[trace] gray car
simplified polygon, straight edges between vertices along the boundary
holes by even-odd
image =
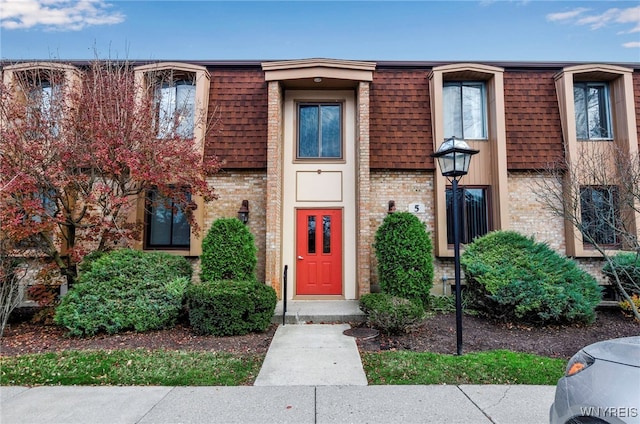
[[[550,410],[550,424],[621,424],[640,423],[640,336],[601,341],[584,347],[570,359],[563,377],[558,381],[554,402]]]

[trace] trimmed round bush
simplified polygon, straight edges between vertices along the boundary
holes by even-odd
[[[89,336],[104,332],[110,334],[131,330],[140,332],[174,326],[183,307],[184,294],[192,273],[191,266],[185,258],[159,252],[148,253],[127,249],[113,251],[101,256],[91,263],[87,271],[81,274],[78,281],[63,298],[56,310],[54,320],[56,324],[66,327],[72,336]]]
[[[247,281],[224,281],[207,281],[189,286],[186,294],[190,323],[194,331],[198,334],[221,336],[241,335],[253,332],[264,332],[270,324],[274,314],[277,298],[275,290],[271,287],[253,280]]]
[[[374,327],[387,334],[399,334],[411,331],[424,320],[425,316],[424,306],[417,300],[411,300],[391,295],[387,293],[369,293],[361,296],[359,303],[360,309],[365,313],[367,321],[367,325]]]
[[[640,255],[635,253],[627,252],[616,254],[611,258],[611,262],[607,262],[602,269],[603,273],[609,280],[618,292],[619,290],[615,282],[614,270],[618,277],[623,288],[629,296],[634,295],[640,296]]]
[[[201,281],[233,280],[240,281],[255,280],[255,269],[257,261],[257,249],[254,242],[254,237],[245,224],[235,218],[222,218],[215,221],[204,239],[202,245],[201,268]]]
[[[413,214],[406,212],[396,212],[386,217],[376,233],[374,246],[376,254],[379,282],[381,291],[395,296],[410,299],[417,299],[425,306],[428,302],[429,296],[433,283],[433,272],[432,243],[430,235],[425,229],[425,225]]]
[[[505,321],[537,324],[590,323],[595,319],[595,309],[601,299],[601,290],[594,277],[579,268],[574,261],[560,255],[544,243],[536,243],[533,238],[511,231],[496,231],[475,239],[471,244],[467,245],[461,257],[461,264],[466,277],[466,296],[470,307],[489,317]]]

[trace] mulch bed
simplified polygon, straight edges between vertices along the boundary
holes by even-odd
[[[171,329],[141,333],[127,332],[114,335],[101,335],[85,338],[71,338],[66,336],[64,330],[58,327],[35,324],[24,321],[9,323],[0,342],[0,355],[9,356],[66,350],[93,349],[134,349],[138,348],[153,349],[210,351],[264,354],[267,350],[278,325],[273,325],[264,333],[230,337],[198,336],[184,322]],[[589,326],[552,326],[543,328],[492,322],[486,319],[468,315],[463,316],[463,349],[464,353],[497,349],[505,349],[567,359],[583,346],[594,342],[611,338],[640,335],[640,323],[622,315],[618,309],[605,309],[598,312],[597,322]],[[361,352],[372,352],[390,350],[400,350],[423,351],[452,354],[456,352],[456,329],[455,314],[441,314],[429,318],[414,332],[396,336],[382,335],[370,340],[356,339]]]
[[[544,356],[568,359],[582,347],[598,341],[614,338],[640,335],[640,323],[622,315],[618,309],[605,309],[598,311],[596,321],[590,326],[558,326],[536,327],[493,322],[484,318],[464,314],[462,319],[463,353],[501,349],[538,354]],[[380,336],[376,339],[358,342],[361,351],[401,350],[422,351],[456,354],[456,324],[455,313],[432,316],[415,332],[398,336]]]

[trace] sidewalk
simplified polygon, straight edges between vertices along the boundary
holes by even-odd
[[[79,387],[74,386],[25,388],[19,387],[0,387],[0,420],[3,424],[120,423],[330,423],[446,423],[479,424],[546,423],[555,388],[551,386],[506,386],[488,385],[428,386],[323,386],[183,387]]]

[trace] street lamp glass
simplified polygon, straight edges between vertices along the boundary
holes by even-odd
[[[463,140],[452,137],[441,144],[437,152],[433,154],[433,157],[437,158],[443,176],[448,177],[460,177],[467,174],[468,172],[471,156],[478,153],[480,151],[471,149],[469,145]]]

